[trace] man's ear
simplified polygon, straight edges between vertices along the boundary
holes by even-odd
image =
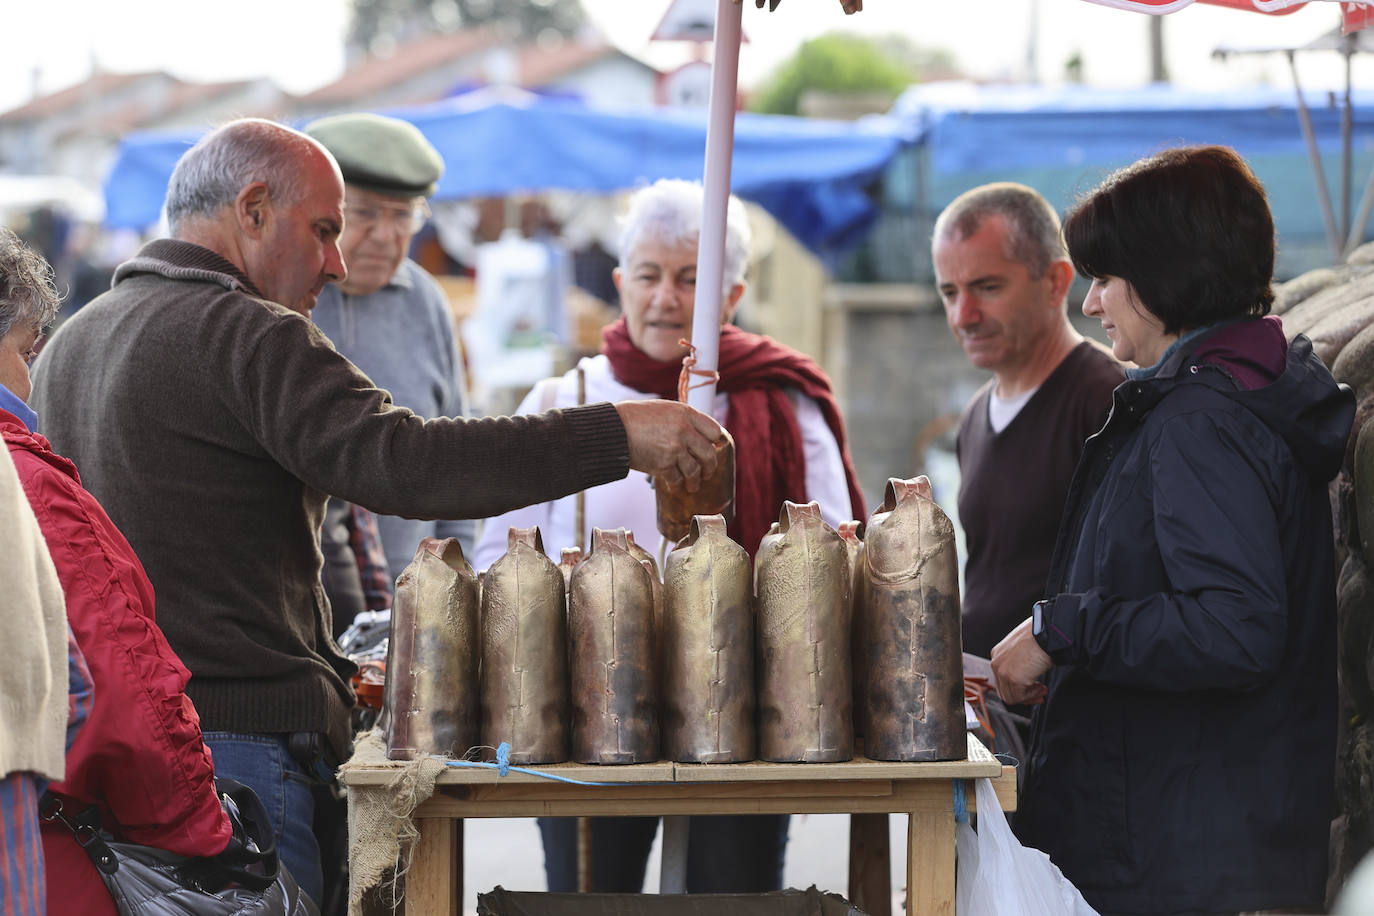
[[[1046,277],[1051,285],[1051,301],[1058,307],[1064,303],[1075,276],[1075,271],[1070,261],[1063,259],[1058,259],[1051,262],[1047,268]]]
[[[254,182],[241,189],[235,199],[235,216],[237,225],[243,233],[255,239],[261,236],[264,215],[270,201],[269,189],[265,182]]]
[[[623,273],[620,267],[618,266],[612,270],[612,277],[618,296],[623,297],[622,283],[623,281]]]

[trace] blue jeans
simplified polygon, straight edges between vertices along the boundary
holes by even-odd
[[[781,889],[789,815],[696,815],[689,818],[686,888],[688,893],[755,893]],[[639,894],[643,888],[647,859],[659,821],[658,817],[600,817],[591,819],[592,891]],[[544,849],[547,884],[549,891],[576,891],[576,818],[538,818]]]
[[[303,892],[316,901],[321,899],[323,886],[320,850],[313,830],[314,800],[310,779],[288,751],[287,736],[278,734],[244,734],[221,732],[205,732],[203,737],[212,754],[216,775],[232,778],[252,788],[262,801],[275,828],[275,839],[281,862],[290,872]]]

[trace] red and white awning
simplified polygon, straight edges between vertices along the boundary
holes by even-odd
[[[1088,1],[1115,8],[1158,15],[1175,12],[1193,4],[1196,0],[1088,0]],[[1207,4],[1274,14],[1290,13],[1303,6],[1309,0],[1199,0]]]
[[[1195,2],[1276,15],[1291,13],[1310,2],[1340,2],[1343,21],[1343,32],[1349,33],[1363,29],[1374,22],[1374,2],[1350,2],[1346,0],[1086,0],[1104,6],[1156,15],[1161,15],[1175,12],[1191,5]]]

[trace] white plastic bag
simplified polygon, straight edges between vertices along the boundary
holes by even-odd
[[[978,826],[976,833],[968,823],[958,824],[956,835],[958,868],[956,894],[956,916],[1099,916],[1043,852],[1022,846],[1010,829],[989,779],[976,779]]]

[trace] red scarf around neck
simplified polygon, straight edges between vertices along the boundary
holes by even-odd
[[[804,450],[794,407],[785,389],[795,389],[816,402],[840,450],[854,519],[866,520],[866,510],[848,446],[844,424],[828,378],[812,359],[765,336],[751,334],[729,324],[722,327],[719,348],[719,391],[729,394],[729,410],[724,424],[735,440],[736,483],[735,516],[728,533],[753,556],[772,522],[777,520],[783,501],[808,502]],[[657,362],[633,345],[623,316],[603,330],[602,348],[618,381],[637,390],[676,400],[681,362]]]

